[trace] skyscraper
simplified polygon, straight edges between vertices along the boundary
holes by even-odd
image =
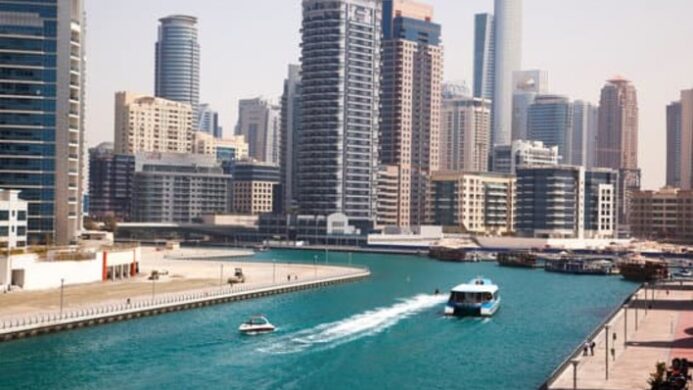
[[[667,158],[666,173],[666,185],[672,187],[679,187],[681,183],[681,101],[670,103],[666,108],[667,142],[666,154]]]
[[[156,51],[155,66],[155,96],[187,104],[191,105],[196,118],[199,102],[199,82],[200,48],[197,39],[197,17],[182,15],[173,15],[159,19],[160,23],[158,30],[158,40],[155,46]],[[193,123],[197,124],[197,119],[195,118]]]
[[[527,129],[527,114],[530,105],[534,103],[535,97],[539,94],[547,94],[549,89],[548,86],[548,72],[541,70],[525,70],[523,71],[517,71],[513,73],[512,121],[512,140],[528,140]]]
[[[539,95],[535,98],[535,102],[528,108],[528,138],[532,140],[541,141],[548,147],[557,146],[562,163],[570,163],[572,160],[572,152],[571,145],[573,134],[573,105],[567,97],[556,95]]]
[[[685,190],[689,190],[693,189],[693,89],[681,91],[681,139],[680,174],[681,188]]]
[[[243,135],[248,143],[249,147],[249,156],[261,162],[265,162],[275,165],[279,165],[280,119],[280,107],[266,99],[260,97],[252,99],[243,99],[239,101],[238,119],[235,131],[236,135]]]
[[[492,14],[485,13],[475,15],[474,62],[474,97],[492,100],[494,96],[494,75],[495,69],[494,65],[495,55],[495,45],[494,18]]]
[[[28,235],[29,244],[43,243],[68,244],[76,239],[81,229],[85,180],[84,99],[85,51],[84,15],[83,2],[79,0],[56,0],[39,4],[38,2],[0,0],[0,32],[2,36],[2,82],[0,86],[0,100],[3,111],[0,115],[0,149],[5,156],[0,161],[0,188],[21,190],[21,198],[29,202]]]
[[[513,72],[521,69],[522,51],[522,0],[495,0],[495,10],[494,31],[495,35],[494,86],[492,132],[493,145],[507,144],[511,143],[512,116]]]
[[[595,151],[598,123],[598,107],[591,103],[578,100],[573,103],[574,111],[573,131],[572,152],[572,159],[571,164],[584,166],[589,169],[595,166]]]
[[[490,145],[491,101],[480,98],[460,97],[450,99],[444,99],[442,108],[441,121],[440,150],[440,169],[445,170],[475,172],[486,172],[488,168],[488,158],[491,151]]]
[[[288,68],[288,75],[284,82],[284,86],[281,104],[281,115],[280,128],[281,141],[280,160],[282,200],[282,207],[284,211],[287,211],[293,206],[297,199],[298,193],[298,183],[297,166],[295,162],[298,148],[300,144],[300,139],[298,138],[300,126],[300,99],[301,77],[300,65],[292,64]]]
[[[433,7],[410,0],[385,0],[384,7],[383,24],[384,28],[380,136],[380,160],[382,164],[398,166],[400,171],[398,197],[398,226],[417,226],[425,223],[426,196],[430,175],[438,169],[439,157],[440,113],[443,52],[440,40],[441,26],[432,22]]]
[[[375,217],[378,160],[380,51],[381,47],[381,2],[377,0],[303,0],[302,50],[301,143],[297,160],[300,184],[299,205],[302,212],[324,215],[339,212],[346,214],[351,221],[373,221]]]
[[[209,104],[199,104],[197,113],[198,123],[197,130],[211,135],[217,138],[222,138],[222,129],[219,123],[219,116],[217,111],[213,110]]]

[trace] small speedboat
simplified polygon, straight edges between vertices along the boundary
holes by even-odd
[[[245,322],[239,326],[239,332],[251,335],[265,333],[269,333],[275,331],[275,326],[270,323],[266,317],[262,316],[253,316]]]
[[[465,284],[458,285],[452,289],[445,310],[445,315],[467,315],[489,317],[493,315],[499,309],[501,298],[500,300],[499,289],[491,280],[482,278],[476,278]]]
[[[693,276],[693,272],[689,269],[684,268],[673,274],[674,277],[683,278],[692,278]]]

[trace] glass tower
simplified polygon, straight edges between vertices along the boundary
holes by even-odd
[[[81,229],[83,209],[84,179],[84,42],[83,5],[81,0],[46,0],[41,2],[25,0],[0,0],[0,79],[0,142],[0,188],[21,190],[20,197],[29,202],[28,237],[29,243],[68,244],[76,239]]]
[[[494,78],[495,36],[493,22],[494,24],[494,18],[492,14],[485,13],[475,15],[474,61],[474,97],[488,99],[493,99]]]

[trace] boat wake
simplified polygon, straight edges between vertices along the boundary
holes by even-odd
[[[339,321],[319,325],[311,329],[303,330],[274,339],[271,345],[259,348],[261,352],[276,354],[285,354],[296,353],[312,349],[328,349],[358,339],[376,334],[395,325],[402,320],[422,311],[433,307],[446,301],[447,297],[439,295],[418,295],[404,300],[391,306],[370,310]]]

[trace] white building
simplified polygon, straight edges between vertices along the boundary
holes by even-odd
[[[546,146],[540,141],[532,141],[514,140],[511,145],[500,145],[493,148],[493,172],[515,174],[517,169],[521,167],[544,166],[553,166],[558,165],[560,157],[557,146],[551,147]]]
[[[20,191],[16,190],[8,190],[0,189],[0,254],[4,250],[8,250],[25,247],[27,242],[27,223],[28,203],[19,198]]]

